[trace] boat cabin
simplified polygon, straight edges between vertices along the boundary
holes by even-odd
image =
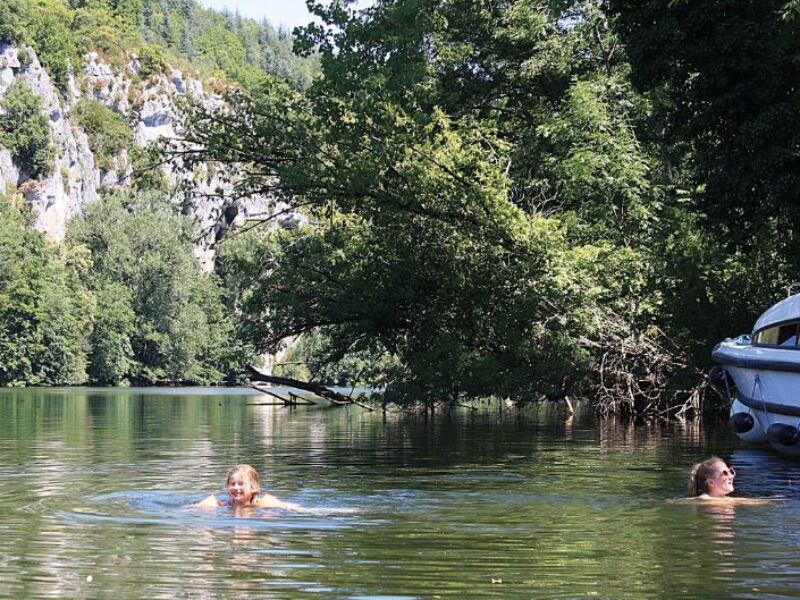
[[[753,345],[760,346],[790,348],[798,348],[798,332],[800,328],[800,293],[790,297],[773,306],[762,315],[755,324],[751,338]]]

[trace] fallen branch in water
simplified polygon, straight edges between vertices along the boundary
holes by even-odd
[[[288,394],[288,398],[283,397],[269,389],[260,386],[254,385],[252,387],[260,392],[278,399],[282,401],[285,406],[295,406],[299,404],[315,405],[316,403],[309,399],[300,397],[290,392]],[[304,401],[302,403],[298,402],[298,398]]]
[[[291,378],[268,375],[250,365],[246,365],[246,369],[251,380],[270,383],[282,386],[290,387],[310,392],[329,401],[333,404],[338,405],[346,405],[355,404],[371,411],[375,409],[370,406],[353,399],[351,395],[342,394],[320,384],[298,380]],[[261,387],[256,389],[264,391]],[[266,392],[274,395],[274,393]]]

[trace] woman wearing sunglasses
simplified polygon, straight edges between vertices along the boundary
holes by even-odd
[[[724,498],[734,491],[735,470],[718,457],[712,457],[694,466],[691,471],[689,483],[689,496],[702,499],[717,499]]]
[[[732,497],[728,496],[735,490],[733,484],[736,473],[734,469],[730,467],[720,458],[713,456],[708,459],[696,465],[691,469],[688,492],[691,500],[703,500],[710,501],[714,504],[759,505],[769,504],[773,500],[779,499],[779,497],[767,498],[754,498]]]

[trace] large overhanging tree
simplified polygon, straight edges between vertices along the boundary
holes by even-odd
[[[673,290],[674,320],[694,329],[699,349],[706,357],[713,342],[730,335],[748,331],[758,314],[782,296],[784,286],[797,279],[800,266],[800,238],[795,225],[800,217],[798,175],[800,156],[798,152],[800,96],[797,84],[800,73],[800,2],[782,0],[725,0],[708,4],[683,0],[611,0],[606,9],[613,14],[632,65],[631,81],[653,102],[652,116],[644,133],[662,154],[672,184],[683,191],[683,204],[695,217],[706,248],[693,259],[679,258],[684,264],[679,272],[681,286]]]
[[[308,27],[299,45],[321,50],[322,77],[302,96],[271,78],[255,89],[235,92],[214,111],[196,107],[189,114],[180,157],[185,166],[210,159],[238,166],[232,181],[236,194],[276,193],[308,216],[308,225],[271,235],[260,250],[237,266],[243,322],[248,334],[269,348],[292,336],[322,330],[331,359],[358,352],[389,356],[370,376],[371,383],[387,385],[390,396],[429,400],[498,394],[520,399],[573,394],[594,385],[635,411],[650,404],[680,360],[660,344],[656,320],[658,261],[652,260],[661,221],[677,214],[663,209],[660,188],[650,179],[652,157],[636,140],[633,126],[647,108],[626,83],[624,57],[602,13],[590,5],[573,12],[555,12],[548,2],[383,1],[360,13],[341,3],[312,7],[327,25]]]

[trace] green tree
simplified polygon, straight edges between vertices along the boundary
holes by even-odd
[[[51,142],[49,121],[42,111],[42,101],[22,80],[15,80],[8,88],[0,101],[0,143],[9,150],[14,161],[31,177],[35,179],[46,177],[52,172],[54,159],[56,152],[54,146]]]
[[[65,7],[61,2],[45,2],[40,6],[32,25],[31,35],[34,47],[41,62],[62,90],[66,89],[71,66],[78,63],[78,48],[72,31],[74,12]]]
[[[25,44],[30,43],[29,35],[31,25],[35,17],[33,8],[28,0],[0,0],[0,41],[11,44]]]
[[[0,197],[0,263],[3,267],[0,277],[0,385],[36,385],[79,384],[85,381],[86,353],[90,326],[91,298],[80,285],[72,269],[68,268],[42,234],[31,229],[23,214],[11,205],[7,199]]]
[[[95,162],[101,169],[106,170],[113,168],[117,156],[122,152],[132,149],[134,143],[132,131],[121,115],[98,101],[84,98],[77,103],[74,108],[75,123],[84,129],[87,135],[90,148],[95,158]]]
[[[231,315],[224,308],[221,291],[213,275],[203,275],[193,254],[192,226],[189,219],[177,214],[171,204],[154,196],[134,198],[119,195],[105,198],[87,208],[86,214],[73,220],[69,225],[68,240],[71,245],[88,249],[93,267],[84,274],[84,281],[97,297],[97,333],[93,338],[90,372],[98,382],[118,384],[127,381],[145,383],[215,383],[240,370],[248,355],[233,339]]]
[[[135,370],[136,365],[132,342],[135,335],[136,319],[130,290],[118,281],[102,282],[94,291],[97,303],[94,315],[94,325],[91,338],[91,352],[89,358],[89,377],[93,382],[111,385],[123,385],[128,383],[128,379]]]
[[[690,227],[675,226],[664,236],[672,239],[666,253],[673,258],[666,267],[664,313],[694,349],[696,362],[708,362],[708,348],[721,338],[749,330],[758,314],[782,295],[781,287],[798,278],[800,240],[792,224],[798,217],[796,140],[798,133],[794,116],[799,105],[795,88],[800,50],[792,2],[774,1],[755,4],[734,0],[717,3],[713,10],[695,3],[651,0],[638,2],[610,2],[607,6],[632,63],[631,81],[651,100],[652,112],[639,137],[653,146],[662,158],[660,174],[669,191],[669,204],[680,209]]]
[[[204,143],[236,160],[258,156],[254,169],[273,164],[281,176],[281,185],[301,192],[311,207],[312,226],[277,234],[270,249],[258,256],[257,278],[244,306],[248,331],[272,347],[289,337],[320,329],[329,340],[332,358],[355,352],[395,356],[372,381],[389,384],[396,397],[431,399],[504,393],[518,397],[560,394],[564,378],[587,367],[584,349],[571,342],[584,324],[566,317],[583,298],[578,287],[570,294],[565,239],[556,222],[529,218],[509,200],[502,144],[473,123],[454,123],[441,113],[418,119],[386,103],[368,114],[352,112],[352,121],[336,121],[327,129],[323,121],[336,107],[334,98],[321,98],[318,107],[323,117],[309,117],[309,112],[280,106],[293,98],[268,84],[261,95],[238,103],[253,111],[244,122],[233,116],[229,124],[256,122],[258,129],[239,128],[242,140],[230,145],[231,131],[216,132],[210,120]],[[243,186],[265,183],[256,176],[240,182]],[[309,146],[319,153],[303,154]]]
[[[682,211],[666,206],[658,152],[639,141],[636,128],[647,119],[650,104],[629,85],[626,56],[599,2],[576,5],[566,12],[548,2],[489,3],[466,0],[446,3],[388,1],[358,12],[348,3],[312,6],[325,25],[310,25],[297,39],[302,50],[319,49],[322,75],[301,98],[269,81],[231,99],[230,107],[211,115],[199,111],[190,118],[189,140],[205,149],[196,158],[212,157],[238,166],[233,182],[242,195],[277,188],[307,213],[308,226],[276,234],[244,273],[255,273],[241,304],[251,333],[270,347],[298,335],[316,333],[326,342],[318,348],[334,362],[351,353],[391,357],[371,381],[389,385],[387,394],[427,400],[497,393],[519,398],[562,395],[614,388],[632,412],[643,408],[685,362],[685,356],[668,350],[660,319],[661,294],[667,274],[657,256],[665,230],[694,223]],[[603,371],[611,355],[615,372]]]

